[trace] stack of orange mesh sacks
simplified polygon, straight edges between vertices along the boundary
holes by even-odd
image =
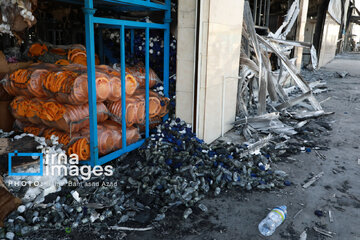
[[[90,138],[89,121],[88,90],[87,67],[76,64],[62,65],[39,63],[31,65],[28,69],[20,69],[10,74],[3,84],[4,89],[11,95],[16,96],[10,105],[12,113],[17,120],[17,124],[26,132],[49,139],[54,135],[58,137],[59,143],[65,146],[69,155],[74,153],[78,155],[80,160],[87,160],[90,156],[89,136]],[[107,65],[97,65],[95,74],[97,106],[98,140],[99,154],[103,155],[118,149],[122,148],[121,107],[121,86],[120,73]],[[143,126],[145,122],[145,74],[143,65],[126,68],[125,80],[126,84],[126,135],[128,145],[140,139],[139,127]],[[169,100],[150,90],[149,106],[150,120],[156,121],[167,114]],[[158,76],[151,69],[150,74],[150,87],[154,86],[159,80]]]

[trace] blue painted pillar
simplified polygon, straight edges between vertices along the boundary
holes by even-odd
[[[91,159],[90,163],[92,167],[98,164],[98,152],[97,129],[97,119],[96,96],[95,69],[95,55],[94,26],[93,19],[96,9],[93,8],[93,0],[85,0],[85,7],[83,10],[85,17],[85,30],[86,38],[87,60],[88,87],[89,114],[90,130],[90,145]]]
[[[164,93],[166,97],[169,97],[169,75],[170,49],[170,33],[171,13],[171,0],[165,0],[165,4],[166,4],[168,10],[165,11],[165,15],[164,22],[166,24],[166,28],[164,31],[164,68],[163,77],[164,89]],[[168,113],[164,118],[165,121],[168,117]]]
[[[145,135],[147,139],[149,136],[149,67],[150,69],[149,62],[149,40],[150,36],[149,32],[149,28],[147,27],[145,30],[145,40],[146,38],[145,45],[145,88],[145,107],[146,125],[145,123],[146,129],[146,133]]]
[[[122,115],[121,113],[122,119],[122,149],[126,150],[126,99],[126,87],[125,74],[126,69],[125,54],[125,26],[121,24],[120,31],[120,54],[121,74],[121,99]]]

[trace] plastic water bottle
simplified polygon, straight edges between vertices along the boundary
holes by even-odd
[[[285,206],[281,206],[274,208],[267,216],[267,217],[261,221],[258,227],[259,230],[262,235],[267,236],[271,236],[275,231],[278,226],[285,220],[287,213],[287,207]]]

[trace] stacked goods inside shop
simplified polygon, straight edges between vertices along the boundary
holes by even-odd
[[[6,111],[8,127],[0,126],[5,131],[18,130],[48,139],[55,135],[68,154],[77,153],[80,160],[88,160],[90,156],[90,142],[87,61],[88,53],[85,44],[85,24],[81,6],[45,0],[16,0],[1,4],[0,33],[0,63],[6,63],[6,69],[0,66],[0,102],[6,100],[0,108]],[[102,53],[99,48],[99,37],[96,41],[95,59],[96,105],[97,113],[98,145],[99,155],[104,155],[122,148],[122,99],[126,100],[126,133],[127,145],[134,143],[144,137],[146,117],[145,110],[145,78],[144,51],[138,51],[145,45],[144,30],[134,30],[135,53],[130,55],[130,30],[126,30],[125,96],[122,96],[121,71],[119,53],[119,45],[117,39],[110,40],[108,36],[118,35],[118,30],[104,28],[102,41],[104,45]],[[149,100],[149,115],[150,129],[162,123],[162,119],[174,105],[174,97],[164,97],[162,80],[163,72],[163,31],[151,31],[150,45]],[[127,18],[128,13],[121,17],[116,11],[98,9],[97,14],[105,16],[112,15],[120,19]],[[170,75],[175,73],[175,41],[172,37]],[[140,21],[147,21],[141,16],[132,16]],[[153,17],[157,20],[157,12]]]
[[[16,123],[23,131],[50,139],[53,134],[59,138],[59,143],[63,144],[69,155],[74,153],[78,154],[80,160],[87,160],[90,156],[89,136],[90,138],[89,121],[88,88],[88,80],[86,62],[86,51],[79,49],[62,49],[69,58],[60,64],[58,60],[55,64],[47,63],[35,63],[26,68],[19,69],[9,74],[3,82],[3,87],[8,94],[15,97],[10,104],[11,113],[16,119]],[[121,148],[122,139],[121,120],[122,116],[121,73],[108,65],[97,65],[95,74],[96,88],[99,154],[103,155]],[[127,67],[125,76],[126,108],[127,145],[137,142],[141,137],[139,129],[144,130],[143,126],[145,122],[145,70],[142,64],[131,67]],[[166,115],[168,111],[169,99],[160,95],[150,89],[149,98],[149,119],[161,123],[155,120]],[[40,54],[47,50],[47,46],[33,44],[29,51],[33,55]],[[161,81],[156,73],[150,69],[149,78],[150,88]],[[63,53],[59,50],[56,54]]]

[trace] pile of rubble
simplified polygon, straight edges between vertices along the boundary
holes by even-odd
[[[200,201],[208,195],[216,196],[227,189],[234,187],[239,187],[249,191],[253,189],[271,189],[289,185],[285,172],[271,169],[272,155],[260,150],[274,146],[271,142],[271,135],[253,144],[236,144],[219,141],[211,145],[206,144],[191,132],[191,126],[180,120],[170,120],[158,127],[141,149],[114,162],[114,174],[110,177],[94,177],[86,181],[80,177],[72,177],[60,175],[43,180],[39,177],[5,177],[5,184],[15,180],[38,181],[43,184],[39,186],[30,185],[19,187],[9,184],[9,190],[15,195],[21,198],[22,204],[18,209],[9,215],[0,234],[0,238],[14,234],[26,237],[41,228],[48,228],[59,229],[80,227],[92,222],[99,228],[108,228],[120,225],[137,223],[147,225],[165,218],[167,210],[181,205],[186,207],[184,218],[189,216],[195,207],[207,212],[207,207]],[[41,151],[61,152],[61,147],[54,138],[51,144],[47,145],[45,141],[38,139]]]

